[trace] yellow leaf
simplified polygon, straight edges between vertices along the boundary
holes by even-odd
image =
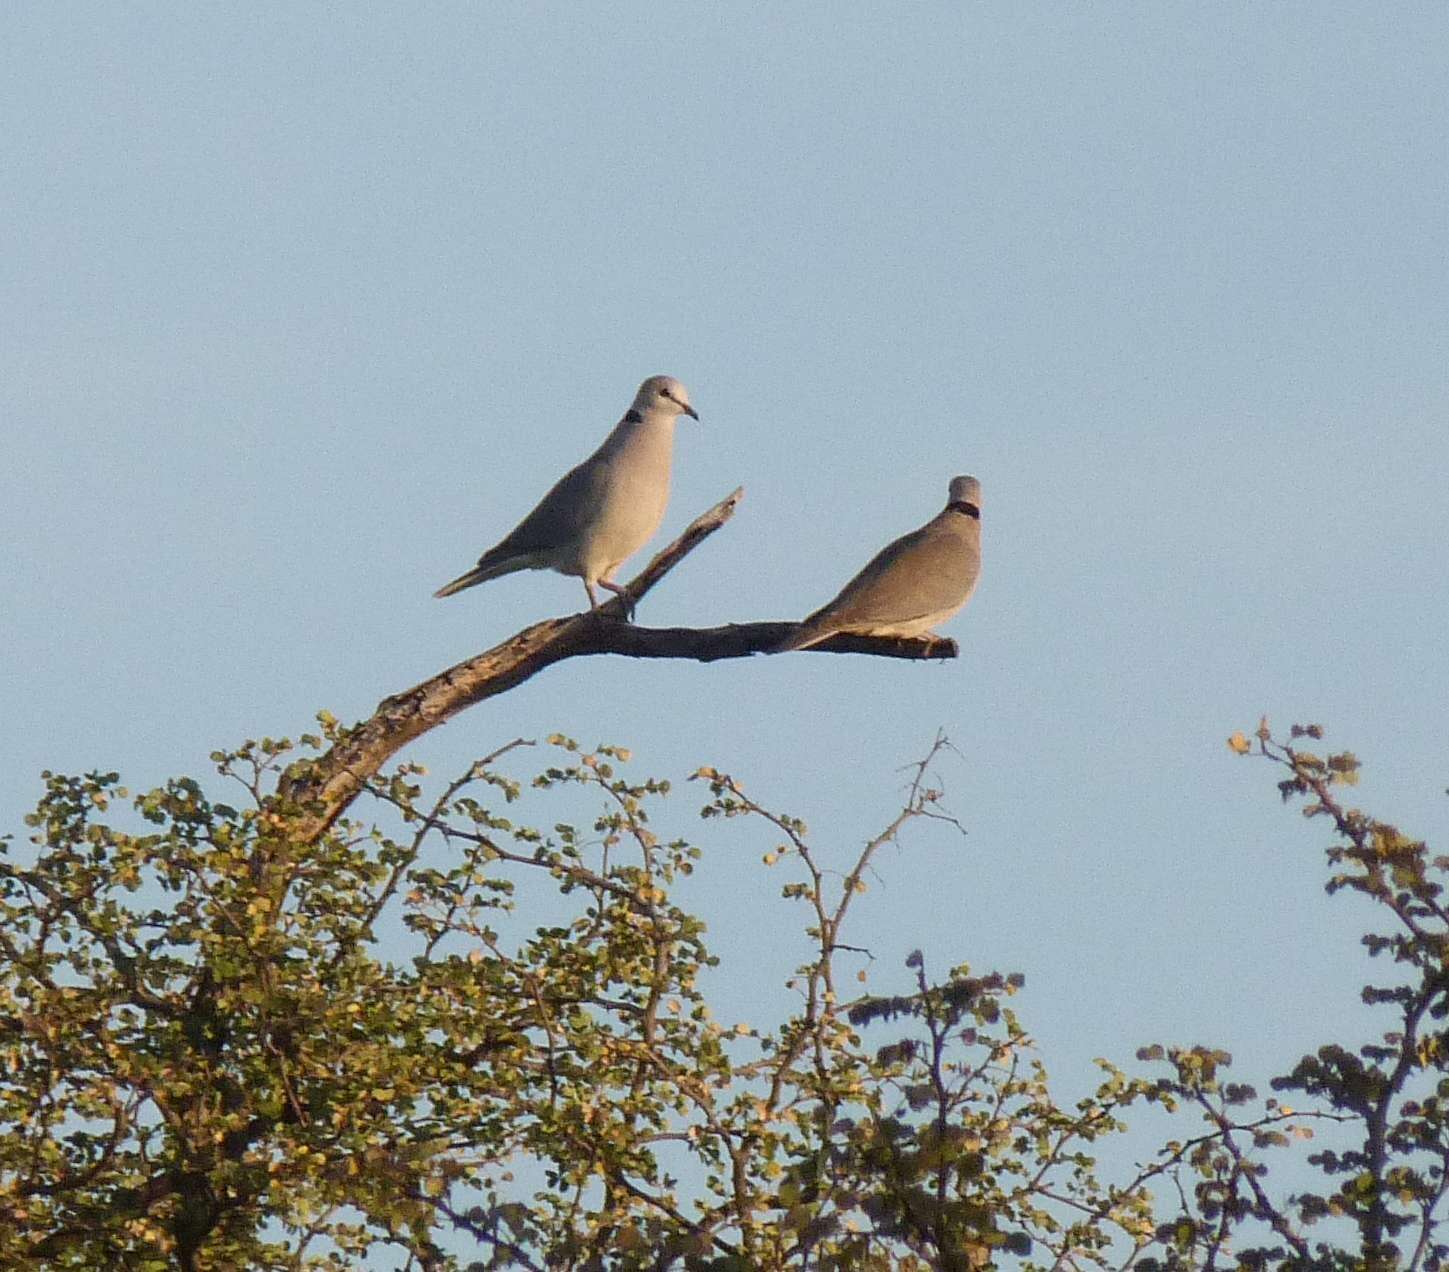
[[[1238,730],[1226,741],[1231,750],[1240,755],[1250,752],[1251,745],[1243,733]]]

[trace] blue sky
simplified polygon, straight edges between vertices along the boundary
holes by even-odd
[[[1319,891],[1322,830],[1278,809],[1269,770],[1229,756],[1222,739],[1259,719],[1320,721],[1367,762],[1362,803],[1421,836],[1446,838],[1449,410],[1449,13],[1440,4],[830,5],[106,5],[8,5],[0,19],[0,412],[5,423],[0,810],[15,831],[44,769],[120,768],[133,788],[204,768],[208,751],[253,735],[301,732],[321,707],[355,719],[381,698],[582,599],[576,579],[520,574],[440,603],[430,593],[498,538],[615,422],[642,377],[664,371],[686,382],[704,422],[682,421],[665,538],[738,484],[748,491],[737,517],[641,607],[642,623],[695,625],[804,615],[884,543],[937,512],[952,473],[974,472],[985,485],[983,584],[951,631],[962,657],[943,666],[804,654],[708,666],[595,659],[565,664],[435,732],[410,754],[442,775],[518,734],[630,745],[637,770],[677,779],[709,762],[810,821],[826,854],[842,864],[895,807],[905,765],[943,729],[961,753],[941,770],[967,839],[921,833],[885,855],[854,938],[877,951],[877,988],[907,952],[1027,973],[1022,1010],[1067,1091],[1089,1080],[1086,1061],[1155,1040],[1218,1042],[1260,1078],[1356,1017],[1356,934]],[[686,791],[669,827],[706,845],[697,901],[726,960],[721,993],[742,1014],[774,1000],[800,949],[771,917],[782,878],[759,865],[765,842],[696,820]]]

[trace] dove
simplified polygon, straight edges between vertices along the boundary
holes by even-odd
[[[563,476],[533,509],[504,539],[484,553],[473,568],[440,588],[434,596],[442,598],[500,576],[525,569],[547,569],[583,579],[591,610],[599,608],[595,585],[621,595],[624,590],[612,577],[621,564],[648,541],[662,521],[668,498],[675,422],[682,413],[699,420],[685,387],[674,377],[659,375],[644,380],[626,414],[593,454]]]
[[[808,617],[774,652],[804,649],[839,633],[910,637],[928,632],[964,607],[976,585],[980,569],[980,483],[972,476],[957,476],[950,481],[947,505],[934,519],[883,548],[831,601]]]

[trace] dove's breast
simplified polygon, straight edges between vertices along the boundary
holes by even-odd
[[[674,425],[673,419],[666,422],[643,422],[610,441],[614,443],[599,470],[600,480],[592,493],[598,507],[588,520],[589,528],[580,547],[580,563],[587,577],[605,576],[645,544],[657,530],[663,518],[669,495]]]

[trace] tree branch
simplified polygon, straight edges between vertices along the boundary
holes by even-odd
[[[282,800],[305,806],[296,834],[306,842],[313,842],[330,827],[385,762],[403,746],[470,706],[511,689],[551,665],[572,657],[607,654],[641,658],[683,658],[705,662],[770,652],[799,625],[792,622],[758,622],[707,629],[635,627],[625,616],[678,562],[731,517],[744,491],[740,488],[694,520],[676,540],[656,555],[624,591],[596,610],[534,623],[491,649],[470,658],[401,693],[384,699],[371,717],[343,732],[323,756],[291,765],[278,786]],[[957,657],[958,648],[951,638],[837,635],[803,652],[854,653],[909,659],[946,659]]]

